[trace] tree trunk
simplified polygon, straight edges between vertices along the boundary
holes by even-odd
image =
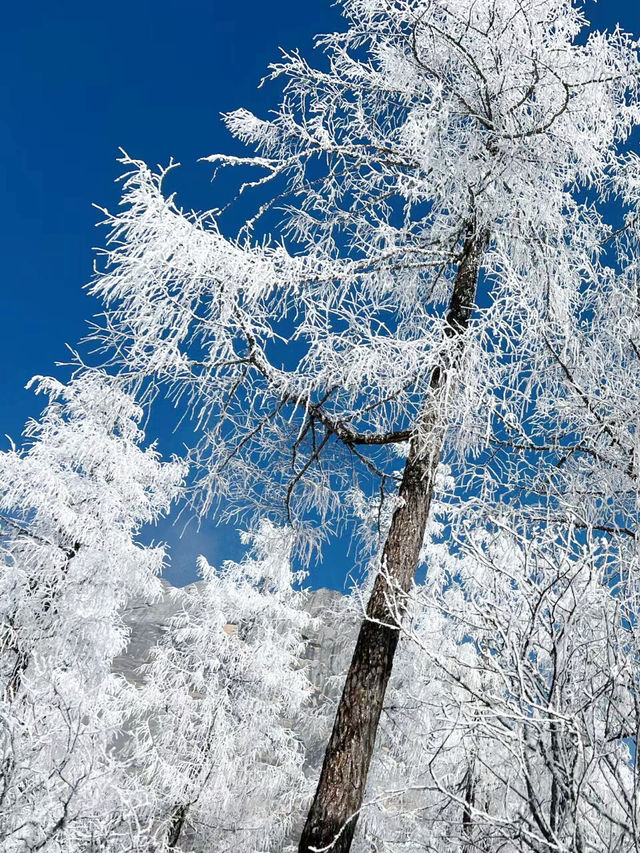
[[[188,803],[180,806],[175,807],[173,811],[169,827],[167,832],[166,843],[171,850],[177,846],[185,824],[189,808]]]
[[[394,513],[382,556],[381,570],[376,579],[361,627],[326,752],[318,786],[299,844],[299,853],[324,850],[345,853],[350,849],[363,797],[382,707],[399,637],[399,624],[403,611],[403,594],[409,591],[417,568],[432,499],[435,476],[441,454],[444,435],[443,418],[438,416],[437,398],[445,392],[447,381],[447,368],[435,368],[430,383],[435,401],[424,413],[411,443],[399,491],[399,504]],[[446,334],[451,338],[460,335],[468,326],[475,302],[479,269],[488,241],[488,233],[469,228],[457,270],[447,318]]]

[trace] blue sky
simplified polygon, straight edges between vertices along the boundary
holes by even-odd
[[[34,0],[3,7],[0,53],[0,249],[2,257],[0,340],[0,431],[17,439],[27,418],[38,414],[41,403],[23,388],[32,374],[56,372],[55,362],[66,358],[65,343],[76,344],[86,332],[86,322],[99,308],[81,288],[91,276],[92,250],[104,237],[95,227],[100,217],[92,202],[111,208],[118,203],[118,146],[151,163],[166,162],[172,156],[183,164],[181,183],[186,206],[215,207],[209,165],[196,163],[197,157],[234,148],[219,119],[219,113],[242,105],[263,114],[278,97],[275,86],[256,89],[269,61],[277,59],[279,46],[309,51],[314,34],[340,27],[339,11],[326,0],[245,0],[241,3],[216,0],[137,0],[98,3],[85,0]],[[234,531],[206,526],[197,537],[190,533],[179,542],[174,531],[161,531],[173,540],[173,567],[168,576],[178,584],[193,580],[194,556],[203,551],[212,563],[240,553]],[[636,0],[586,4],[589,15],[598,26],[609,29],[617,23],[640,36],[640,3]],[[313,585],[342,585],[345,570],[330,559],[314,570]]]

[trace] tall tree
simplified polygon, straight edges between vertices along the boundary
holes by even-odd
[[[136,539],[141,527],[167,511],[180,486],[185,467],[180,463],[162,463],[154,447],[141,448],[140,406],[102,373],[87,371],[65,385],[51,379],[38,379],[37,389],[50,395],[40,420],[29,422],[25,431],[26,447],[0,454],[0,506],[2,530],[2,559],[0,565],[0,706],[2,761],[0,769],[0,833],[5,851],[37,851],[74,853],[95,849],[139,850],[133,811],[146,796],[113,748],[136,701],[133,689],[110,671],[113,660],[127,645],[127,631],[121,613],[129,598],[159,590],[158,574],[166,557],[162,547],[145,547]]]
[[[320,38],[327,66],[317,71],[295,52],[271,70],[285,81],[282,105],[268,121],[240,109],[225,118],[233,134],[258,148],[257,157],[210,156],[217,167],[255,167],[263,173],[240,186],[241,197],[256,186],[273,191],[233,240],[223,237],[221,211],[187,215],[163,194],[164,171],[155,176],[143,163],[128,160],[122,211],[106,217],[112,232],[104,272],[93,285],[109,309],[102,337],[116,352],[135,381],[165,386],[191,409],[199,436],[192,453],[203,512],[220,499],[276,515],[279,505],[291,519],[348,519],[354,500],[354,477],[367,490],[389,494],[394,510],[300,849],[348,851],[353,839],[402,618],[403,602],[416,570],[441,460],[447,459],[456,475],[456,488],[488,506],[507,486],[497,477],[475,477],[474,456],[508,437],[514,445],[522,412],[536,406],[546,382],[557,385],[558,367],[554,347],[568,340],[586,290],[603,288],[599,252],[612,231],[599,204],[621,173],[620,147],[638,120],[638,58],[634,42],[620,31],[585,34],[583,14],[567,0],[343,0],[347,31]],[[285,222],[276,241],[266,238],[274,207],[284,207]],[[401,478],[394,475],[398,446],[406,461]]]

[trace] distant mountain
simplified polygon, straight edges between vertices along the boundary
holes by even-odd
[[[355,636],[356,621],[347,608],[347,598],[338,591],[327,589],[320,589],[309,593],[306,608],[313,619],[303,663],[308,667],[309,676],[317,691],[319,701],[323,696],[335,698],[341,687],[342,676],[348,664]],[[141,683],[140,668],[149,661],[151,650],[161,637],[172,616],[184,608],[188,609],[190,600],[196,593],[200,584],[196,583],[178,589],[163,581],[163,594],[160,600],[135,600],[125,612],[125,621],[131,632],[130,639],[126,653],[115,660],[114,669],[136,685]]]

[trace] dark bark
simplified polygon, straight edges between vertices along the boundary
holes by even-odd
[[[464,804],[462,819],[462,823],[464,844],[463,851],[473,850],[473,809],[475,808],[476,792],[476,785],[474,771],[474,767],[470,766],[465,774],[464,785]]]
[[[0,637],[0,649],[13,652],[15,658],[13,668],[4,690],[5,700],[10,703],[14,701],[20,689],[23,676],[29,664],[30,659],[28,653],[21,649],[15,629],[13,618],[10,617],[6,626],[0,626],[2,633]],[[72,547],[65,550],[67,558],[63,573],[66,573],[71,560],[76,556],[81,546],[80,543],[74,543]],[[43,614],[47,614],[54,606],[55,592],[50,598],[45,600],[42,607]],[[30,592],[34,593],[38,587],[37,579],[31,579],[29,583]],[[29,535],[24,530],[21,535]]]
[[[399,504],[394,513],[382,557],[382,570],[376,579],[359,634],[326,752],[318,786],[299,844],[299,853],[328,849],[335,853],[346,853],[350,849],[363,797],[382,707],[399,637],[398,620],[402,618],[404,593],[409,591],[417,568],[432,498],[435,475],[441,455],[444,432],[437,410],[437,399],[445,390],[448,369],[446,365],[433,371],[430,383],[434,401],[423,414],[421,422],[412,439],[399,491]],[[489,236],[470,229],[461,254],[447,316],[446,334],[450,337],[459,336],[467,328],[474,307],[479,269]]]
[[[189,808],[188,803],[175,808],[172,815],[166,841],[169,848],[175,848],[179,842],[186,820]]]
[[[5,700],[9,703],[13,702],[21,686],[23,675],[27,668],[29,661],[28,655],[23,652],[15,642],[10,648],[15,655],[15,659],[11,674],[5,688]]]

